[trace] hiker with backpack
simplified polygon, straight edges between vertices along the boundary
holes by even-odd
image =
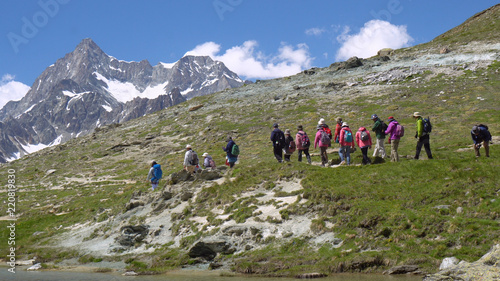
[[[324,167],[328,164],[328,160],[327,149],[331,144],[331,140],[328,134],[321,125],[317,125],[317,132],[315,136],[314,146],[315,150],[318,146],[320,148],[321,162],[322,162],[321,166]]]
[[[279,124],[275,123],[273,125],[274,130],[272,131],[271,136],[270,138],[273,145],[273,149],[274,155],[278,162],[281,163],[283,162],[283,152],[282,150],[285,146],[285,138],[284,134],[279,128]]]
[[[157,161],[152,161],[150,170],[149,171],[147,178],[147,181],[151,183],[153,192],[158,186],[159,182],[159,181],[162,177],[162,172],[161,165],[156,162]]]
[[[391,162],[397,162],[399,161],[399,157],[398,150],[400,139],[404,134],[404,127],[395,120],[391,115],[388,119],[388,123],[389,123],[387,130],[385,132],[386,135],[390,135],[389,140],[390,145],[391,143]]]
[[[474,149],[476,157],[480,157],[480,149],[481,145],[485,145],[484,146],[486,157],[489,157],[489,144],[492,139],[492,137],[487,126],[482,124],[480,124],[472,127],[471,134],[472,139],[474,143]]]
[[[225,148],[224,146],[223,149],[226,153],[227,162],[228,162],[230,168],[233,168],[238,159],[239,151],[239,146],[233,141],[232,137],[228,137],[226,140],[227,144]]]
[[[291,156],[296,149],[296,144],[294,141],[293,137],[291,137],[291,134],[289,129],[286,129],[284,134],[285,136],[285,147],[283,148],[284,156],[285,161],[290,162],[290,160]]]
[[[193,150],[191,145],[188,144],[186,147],[186,151],[184,161],[184,169],[190,173],[191,174],[193,174],[196,170],[199,163],[199,161],[197,153]]]
[[[215,162],[214,162],[213,158],[209,154],[205,152],[202,156],[203,158],[204,156],[203,167],[206,169],[212,169],[212,170],[216,168]]]
[[[380,155],[381,158],[386,158],[386,152],[384,147],[385,133],[386,129],[387,131],[387,124],[384,123],[377,115],[378,114],[374,114],[371,116],[371,120],[373,120],[374,124],[372,128],[372,132],[375,132],[376,136],[376,142],[373,157],[376,157]]]
[[[318,122],[318,125],[322,127],[322,128],[328,135],[330,139],[331,140],[333,139],[332,132],[328,125],[325,123],[325,119],[321,118]],[[330,140],[330,144],[328,145],[329,147],[331,146],[331,142]]]
[[[371,164],[371,161],[367,154],[368,153],[368,149],[371,149],[372,145],[372,140],[370,134],[370,132],[364,127],[360,127],[357,132],[355,138],[356,136],[356,142],[358,146],[361,150],[363,156],[362,165]]]
[[[309,164],[311,164],[311,158],[309,153],[310,141],[309,137],[308,136],[303,129],[303,125],[299,125],[297,128],[298,131],[296,135],[296,144],[298,152],[298,161],[302,163],[302,153],[304,153],[306,157]]]
[[[340,146],[341,146],[339,151],[340,161],[341,159],[340,165],[350,165],[350,159],[351,147],[354,151],[355,147],[355,144],[353,135],[351,130],[346,122],[343,122],[342,127],[340,134],[339,141]]]
[[[417,120],[416,124],[417,126],[417,131],[415,137],[417,140],[416,153],[414,159],[418,160],[423,145],[424,146],[428,159],[433,159],[430,147],[430,137],[429,135],[431,131],[432,127],[429,118],[424,119],[419,112],[414,112],[413,117]]]

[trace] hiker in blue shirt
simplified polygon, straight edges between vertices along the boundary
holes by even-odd
[[[147,178],[147,181],[151,183],[153,192],[158,186],[160,178],[161,180],[162,174],[161,165],[156,162],[157,161],[152,161],[150,170],[149,171]]]

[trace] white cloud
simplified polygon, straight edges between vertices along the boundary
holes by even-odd
[[[327,31],[325,29],[319,28],[315,27],[317,28],[311,28],[306,30],[305,33],[306,35],[317,36],[321,35],[322,34]]]
[[[230,70],[247,79],[269,79],[293,75],[303,70],[311,67],[312,58],[311,58],[307,44],[301,44],[294,46],[284,44],[279,48],[278,53],[273,56],[268,56],[261,52],[256,50],[258,46],[257,41],[249,40],[239,46],[235,46],[226,50],[223,54],[219,54],[221,50],[221,46],[213,42],[209,42],[196,46],[193,50],[186,53],[188,55],[210,56],[214,60],[222,61]]]
[[[396,26],[386,21],[378,20],[371,20],[365,24],[358,34],[350,35],[350,27],[345,27],[343,33],[336,38],[342,45],[338,51],[336,57],[337,60],[345,60],[353,56],[364,58],[370,57],[376,55],[378,51],[384,48],[389,48],[396,49],[409,46],[413,39],[407,32],[406,26]]]
[[[29,91],[30,87],[20,82],[14,81],[15,77],[10,74],[6,74],[1,77],[0,83],[0,108],[2,108],[7,102],[12,101],[16,101],[22,99],[26,94]]]

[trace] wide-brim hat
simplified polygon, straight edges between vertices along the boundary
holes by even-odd
[[[188,149],[192,148],[192,146],[188,144],[187,146],[186,144],[186,149]]]
[[[324,125],[325,123],[325,122],[324,118],[322,118],[318,121],[318,125]]]
[[[414,112],[413,117],[421,117],[422,115],[418,112]]]
[[[344,122],[342,123],[342,127],[349,127],[348,123]]]
[[[209,154],[205,152],[206,153],[203,153],[202,157],[207,157]]]

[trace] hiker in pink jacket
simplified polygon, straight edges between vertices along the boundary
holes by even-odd
[[[354,150],[355,146],[354,137],[351,130],[346,122],[342,122],[342,128],[340,133],[339,142],[340,146],[339,154],[341,162],[340,165],[350,165],[350,154],[351,146]]]
[[[386,135],[390,134],[390,138],[389,139],[391,146],[391,162],[398,162],[399,160],[398,149],[400,140],[400,136],[398,136],[397,129],[397,128],[399,124],[392,116],[388,118],[388,122],[389,124],[387,129],[385,132]]]
[[[370,150],[372,146],[372,140],[370,134],[370,132],[364,127],[360,127],[356,134],[356,142],[358,146],[361,150],[363,157],[362,165],[363,163],[363,165],[370,164],[371,164],[371,161],[367,154],[369,148]]]
[[[315,149],[319,146],[321,153],[321,157],[322,165],[323,167],[328,164],[327,148],[331,143],[330,137],[328,135],[321,125],[317,125],[317,132],[315,137],[314,146]]]

